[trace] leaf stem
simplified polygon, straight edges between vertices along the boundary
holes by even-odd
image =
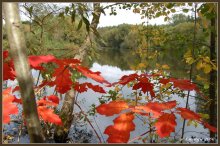
[[[82,109],[79,104],[75,102],[75,103],[81,111],[81,112],[85,117],[87,121],[94,131],[96,135],[99,140],[100,143],[102,143],[101,139],[94,127],[90,121],[87,116]]]

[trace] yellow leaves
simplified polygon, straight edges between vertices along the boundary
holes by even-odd
[[[198,75],[196,75],[196,80],[201,82],[203,84],[203,88],[206,89],[210,88],[209,87],[209,83],[206,78],[203,78]]]
[[[205,20],[205,18],[200,11],[199,13],[198,11],[198,16],[200,17],[202,21],[203,27],[207,29],[208,27],[208,22],[206,18]]]
[[[213,10],[216,11],[216,8],[214,3],[208,3],[206,4],[210,7],[209,8],[208,12],[211,13]]]
[[[170,67],[166,64],[165,64],[161,66],[163,67],[161,68],[166,69],[170,69]]]
[[[131,69],[134,70],[145,70],[147,68],[148,64],[147,62],[142,63],[144,62],[142,62],[140,63],[136,66],[131,66]]]
[[[187,127],[188,126],[192,125],[196,127],[195,128],[199,125],[198,124],[197,122],[193,120],[189,120],[187,123]]]
[[[156,62],[156,66],[159,70],[161,68],[167,70],[171,69],[170,68],[170,66],[166,64],[161,65],[157,63]]]
[[[134,11],[132,12],[136,13],[140,13],[140,9],[138,8],[136,8],[132,10]]]
[[[209,114],[207,114],[199,113],[200,116],[204,119],[208,120],[209,118]]]
[[[147,67],[147,63],[140,63],[139,65],[138,63],[138,68],[146,68]]]
[[[206,64],[203,69],[204,73],[209,74],[207,73],[211,72],[212,68],[210,64]]]
[[[199,70],[204,67],[204,65],[202,61],[201,60],[197,62],[199,63],[196,64],[196,69]]]
[[[201,81],[206,81],[206,79],[201,77],[198,75],[196,75],[196,80]]]
[[[121,89],[117,86],[116,85],[114,91],[119,92],[120,90]]]
[[[188,63],[190,65],[195,62],[195,61],[192,55],[192,51],[190,49],[184,54],[184,58],[187,64]]]
[[[170,88],[172,85],[172,83],[166,83],[168,84],[161,86],[164,88]]]
[[[212,62],[208,56],[204,57],[200,57],[200,60],[197,62],[196,67],[197,70],[203,69],[204,73],[208,74],[209,73],[213,70],[217,70],[217,69],[216,65]]]
[[[217,70],[217,68],[214,62],[212,62],[208,56],[200,56],[196,59],[193,58],[192,52],[190,49],[184,54],[184,58],[186,62],[186,63],[190,65],[196,62],[197,60],[196,68],[197,70],[201,70],[201,68],[204,72],[206,74],[210,73],[213,70]]]

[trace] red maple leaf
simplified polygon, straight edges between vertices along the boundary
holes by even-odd
[[[106,93],[104,89],[100,86],[98,85],[94,85],[90,83],[87,83],[87,87],[91,89],[96,92],[102,93]]]
[[[111,84],[109,82],[104,79],[101,75],[101,72],[94,72],[85,67],[78,65],[74,67],[85,76],[94,80],[100,83],[102,83]]]
[[[126,75],[122,76],[119,82],[115,83],[116,85],[118,83],[122,85],[125,85],[130,82],[133,81],[139,77],[136,73],[134,74]]]
[[[37,101],[38,106],[57,106],[58,104],[47,100],[43,98]]]
[[[151,96],[151,97],[155,97],[155,92],[154,94],[153,87],[154,85],[153,84],[149,82],[149,80],[146,76],[142,76],[142,77],[138,79],[140,81],[134,85],[132,89],[134,90],[141,89],[143,93],[150,92]]]
[[[170,82],[170,79],[161,78],[160,80],[159,78],[159,83],[166,84]]]
[[[76,83],[75,84],[74,89],[80,93],[87,91],[88,87],[89,88],[96,92],[102,93],[106,93],[104,89],[100,86],[98,85],[94,85],[90,83],[87,82],[80,84],[78,82]]]
[[[15,96],[11,94],[11,88],[8,88],[4,90],[3,93],[3,102],[2,100],[3,108],[3,123],[6,124],[10,122],[10,115],[13,114],[18,114],[18,107],[12,102],[14,102],[16,98]]]
[[[107,104],[106,103],[102,104],[97,107],[96,108],[97,112],[102,115],[111,116],[115,114],[119,114],[122,110],[128,109],[129,106],[128,106],[126,102],[122,101],[112,101]]]
[[[174,87],[177,88],[181,89],[182,90],[196,90],[197,88],[196,84],[190,82],[190,80],[184,79],[179,79],[171,78],[170,81],[174,83]]]
[[[56,85],[55,90],[62,94],[63,94],[70,90],[73,83],[70,78],[71,75],[68,69],[64,67],[58,67],[60,68],[56,68],[53,74],[54,77],[56,77],[54,81],[49,85]]]
[[[170,133],[175,131],[175,129],[176,125],[177,125],[175,120],[176,118],[174,114],[173,113],[169,114],[170,113],[165,113],[160,116],[155,124],[156,130],[156,132],[160,137],[161,138],[165,137],[170,136]]]
[[[29,62],[31,67],[38,70],[42,70],[43,68],[44,67],[40,66],[43,62],[44,63],[54,62],[56,58],[52,55],[47,55],[45,56],[29,56],[28,59]]]
[[[48,108],[45,106],[38,106],[38,108],[37,108],[39,116],[46,122],[54,123],[54,124],[58,125],[62,125],[62,121],[58,115],[56,115],[52,109]]]
[[[7,79],[14,80],[16,77],[14,67],[12,61],[7,62],[3,63],[3,80],[9,80]]]
[[[189,120],[194,120],[201,121],[201,116],[198,114],[186,108],[178,108],[176,109],[181,112],[176,112],[179,113],[182,117],[183,118]]]
[[[143,110],[147,113],[153,113],[153,117],[157,118],[158,117],[162,114],[162,111],[167,110],[169,110],[175,107],[176,105],[176,101],[171,101],[162,103],[156,102],[148,102],[146,105],[142,106],[136,106],[135,108],[139,110]]]
[[[8,50],[4,50],[6,51],[3,51],[3,59],[6,59],[9,55],[9,54]]]
[[[217,128],[212,126],[206,122],[203,122],[203,125],[211,131],[216,133],[217,132]]]
[[[113,121],[114,123],[113,127],[112,125],[111,125],[106,128],[104,132],[104,134],[110,135],[109,136],[107,140],[108,143],[127,143],[130,137],[130,132],[134,130],[135,130],[135,124],[133,123],[134,117],[135,116],[131,113],[125,113],[123,114],[122,114]]]
[[[176,112],[181,115],[181,117],[187,120],[195,120],[199,122],[204,125],[204,127],[208,128],[209,130],[213,132],[217,132],[217,128],[212,126],[206,122],[202,121],[201,116],[198,114],[186,108],[177,108],[178,111],[180,111],[180,112]]]
[[[19,91],[21,89],[19,88],[21,87],[17,86],[11,91],[14,92]]]
[[[143,116],[149,116],[149,113],[147,113],[143,112],[141,108],[137,108],[135,107],[137,106],[133,107],[130,106],[131,111],[135,113],[139,114]]]
[[[49,95],[51,96],[47,96],[47,99],[53,102],[54,103],[59,104],[59,98],[58,97],[54,95]]]
[[[78,82],[76,83],[75,84],[74,89],[80,93],[84,92],[88,90],[86,87],[87,84],[85,83],[79,84]]]
[[[81,63],[80,60],[76,59],[55,59],[55,61],[54,61],[57,65],[62,66],[70,66],[74,67],[74,65]]]

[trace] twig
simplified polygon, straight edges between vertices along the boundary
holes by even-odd
[[[192,54],[194,58],[194,52],[196,37],[196,27],[197,23],[196,18],[197,20],[196,15],[197,4],[195,4],[195,9],[194,16],[195,14],[194,23],[194,32],[193,36],[194,34],[193,39],[193,43],[192,41],[193,45]],[[184,133],[186,120],[184,118],[182,132],[181,138],[181,142],[182,144],[182,140],[184,136]],[[188,108],[188,104],[189,100],[190,91],[189,89],[187,96],[186,104],[185,108]],[[193,64],[191,64],[190,69],[190,82],[192,78]]]
[[[40,70],[39,72],[36,84],[34,85],[37,86],[38,84],[41,72]]]
[[[87,116],[82,109],[78,103],[75,103],[81,111],[81,112],[85,117],[87,121],[94,131],[96,135],[100,142],[101,143],[102,143],[101,139],[98,134],[94,127],[91,123],[89,119],[88,120]]]
[[[152,129],[148,131],[143,133],[143,134],[140,135],[134,138],[127,142],[130,143],[140,138],[150,132],[154,131],[156,130],[152,130]]]
[[[96,121],[94,116],[92,117],[98,129],[104,143],[105,143],[105,140],[99,127]],[[84,105],[83,107],[87,110],[88,110]]]
[[[18,138],[17,142],[20,143],[20,138],[22,130],[23,124],[23,122],[21,122],[20,129],[18,136]]]

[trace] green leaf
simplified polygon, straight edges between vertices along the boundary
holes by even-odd
[[[74,23],[75,22],[75,18],[76,10],[74,9],[71,14],[71,22]]]
[[[60,12],[62,13],[59,13],[59,17],[64,18],[64,12]]]
[[[190,10],[187,9],[183,9],[183,12],[186,13]]]
[[[86,28],[89,33],[90,27],[90,23],[83,15],[82,19],[83,17],[83,21],[86,25]]]
[[[65,9],[65,13],[66,15],[69,11],[69,7],[66,7]]]
[[[82,21],[82,18],[79,22],[77,30],[79,30],[82,26],[83,19]]]
[[[167,21],[169,17],[165,17],[164,20],[165,21]]]
[[[29,10],[30,13],[34,12],[33,11],[33,6],[31,6]]]
[[[175,5],[173,3],[169,3],[165,6],[169,9],[170,9]]]
[[[207,83],[204,84],[204,89],[209,89],[209,84]]]
[[[155,16],[158,17],[162,16],[161,15],[161,12],[157,12]]]
[[[192,3],[188,3],[189,6],[192,6]]]
[[[171,9],[171,12],[174,13],[177,11],[175,9]]]

